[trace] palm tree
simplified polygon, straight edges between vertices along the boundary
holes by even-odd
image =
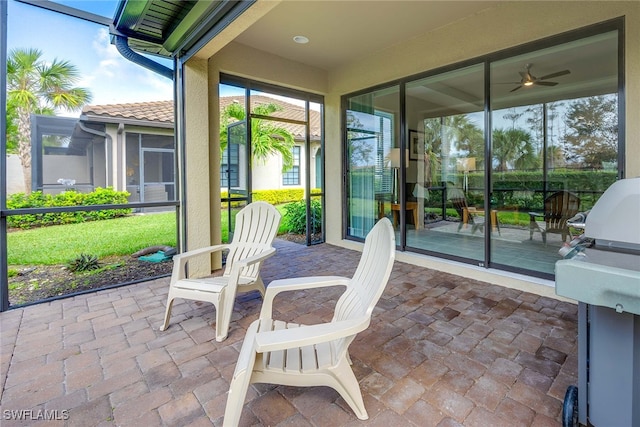
[[[451,116],[427,119],[423,121],[425,137],[425,156],[426,176],[430,182],[437,182],[440,180],[439,176],[441,167],[440,160],[444,154],[443,151],[448,152],[454,149],[468,157],[475,157],[478,161],[477,167],[481,167],[484,154],[484,141],[482,129],[477,126],[467,115],[462,114]],[[443,147],[443,141],[446,146]]]
[[[252,159],[265,163],[270,155],[280,154],[283,162],[282,171],[284,172],[290,170],[293,166],[294,159],[292,149],[294,145],[294,136],[287,130],[274,124],[274,122],[268,120],[251,118],[251,135]],[[246,118],[246,113],[243,105],[237,102],[233,102],[223,109],[221,117],[221,127],[220,131],[221,153],[226,149],[228,139],[227,130],[228,125],[237,121],[244,121]],[[268,116],[283,109],[283,107],[274,103],[262,104],[254,106],[253,111],[257,115]]]
[[[15,106],[11,102],[7,102],[6,111],[6,149],[8,154],[15,154],[18,152],[17,131],[17,115]]]
[[[29,49],[15,49],[11,51],[7,60],[7,104],[12,106],[13,121],[17,121],[17,145],[18,153],[23,169],[26,194],[31,192],[31,127],[30,118],[31,114],[53,115],[57,109],[64,109],[68,111],[79,110],[83,105],[91,100],[91,94],[87,89],[73,86],[80,80],[78,69],[68,61],[54,59],[50,64],[44,61],[41,50],[31,48]],[[7,116],[8,121],[12,118]]]

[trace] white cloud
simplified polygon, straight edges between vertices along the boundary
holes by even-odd
[[[172,81],[124,58],[110,42],[110,37],[106,29],[100,29],[92,42],[92,49],[95,56],[95,66],[84,79],[94,96],[91,104],[107,104],[141,102],[164,100],[170,100],[173,96],[173,85]]]

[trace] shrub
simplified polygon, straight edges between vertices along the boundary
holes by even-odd
[[[273,205],[275,205],[292,202],[298,201],[303,199],[304,195],[304,189],[279,189],[277,190],[257,190],[252,193],[252,200],[257,201],[264,201]]]
[[[91,193],[86,194],[82,201],[82,205],[118,204],[127,204],[130,193],[123,191],[116,191],[111,188],[102,188],[98,187]],[[85,215],[88,220],[96,220],[111,219],[117,217],[125,216],[131,213],[131,209],[116,209],[114,210],[104,210],[84,212]]]
[[[75,272],[83,272],[87,271],[96,270],[100,268],[97,256],[93,255],[85,254],[81,253],[81,254],[69,262],[68,267],[70,271]]]
[[[129,193],[124,191],[116,191],[111,188],[102,188],[98,187],[92,193],[81,193],[74,190],[66,191],[55,195],[45,194],[40,191],[34,191],[28,196],[23,193],[16,193],[7,198],[7,209],[39,208],[71,206],[84,206],[103,204],[126,204]],[[7,221],[9,227],[25,229],[44,226],[77,223],[94,220],[108,219],[125,216],[131,213],[131,209],[117,209],[111,210],[67,212],[31,214],[8,216]]]
[[[290,233],[299,234],[306,234],[306,204],[304,200],[298,201],[285,205],[285,221],[286,227]],[[321,231],[322,209],[320,201],[312,198],[311,203],[311,233],[318,233]]]
[[[257,190],[252,192],[252,201],[264,201],[272,205],[276,205],[298,201],[303,199],[304,195],[304,190],[299,188],[294,189],[286,189],[264,190]],[[244,202],[232,202],[232,207],[239,207],[244,206]],[[246,194],[236,194],[232,193],[230,197],[241,197],[243,198],[247,196]],[[226,199],[228,195],[227,191],[221,191],[221,199]],[[221,207],[226,208],[226,203]]]

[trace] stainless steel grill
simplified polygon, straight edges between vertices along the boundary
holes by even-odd
[[[640,178],[619,180],[609,187],[586,216],[583,236],[559,252],[567,259],[556,262],[556,294],[578,300],[578,387],[570,386],[567,391],[563,411],[563,426],[583,425],[604,426],[640,426]]]

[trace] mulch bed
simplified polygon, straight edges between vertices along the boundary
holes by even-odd
[[[14,306],[32,303],[51,298],[74,293],[145,280],[170,274],[174,263],[167,261],[156,263],[143,261],[129,256],[121,256],[100,260],[101,270],[74,273],[63,265],[19,267],[12,266],[11,270],[18,273],[8,279],[10,305]]]
[[[8,282],[10,307],[34,303],[51,298],[88,291],[155,278],[171,274],[173,262],[167,261],[156,263],[143,261],[130,256],[119,256],[100,260],[101,270],[73,273],[65,265],[11,266],[10,275]],[[305,235],[285,234],[277,237],[282,239],[301,244],[307,244]]]

